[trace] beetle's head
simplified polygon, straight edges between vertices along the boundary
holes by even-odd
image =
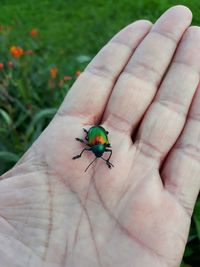
[[[93,146],[92,147],[91,149],[92,151],[95,155],[97,157],[101,157],[103,154],[105,150],[105,145],[103,144],[97,144]]]

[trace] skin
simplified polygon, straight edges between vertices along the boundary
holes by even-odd
[[[50,124],[14,168],[3,175],[0,182],[0,266],[13,267],[31,267],[36,266],[61,267],[147,267],[178,267],[181,261],[188,235],[191,217],[200,186],[200,87],[198,87],[200,70],[200,28],[195,26],[190,27],[192,14],[185,6],[175,6],[164,13],[153,25],[147,21],[136,21],[121,31],[101,50],[76,81]],[[80,160],[72,160],[72,156],[78,154],[85,145],[73,139],[77,137],[84,138],[85,134],[81,128],[88,129],[98,122],[109,132],[109,140],[113,149],[112,161],[115,167],[110,170],[103,160],[97,160],[85,174],[84,170],[93,158],[93,154],[86,151]]]

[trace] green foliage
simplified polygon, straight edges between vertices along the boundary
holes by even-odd
[[[4,67],[0,71],[0,174],[11,168],[19,158],[39,135],[46,126],[55,113],[57,108],[72,84],[76,78],[75,72],[82,69],[106,42],[110,38],[119,30],[126,25],[138,19],[148,19],[153,22],[169,7],[176,4],[185,4],[192,9],[194,15],[193,24],[200,25],[200,18],[199,14],[200,6],[200,0],[161,0],[143,0],[139,1],[121,0],[117,1],[111,0],[104,1],[100,0],[93,1],[89,0],[84,1],[78,0],[59,0],[55,1],[49,0],[28,0],[24,1],[14,0],[1,0],[0,22],[5,27],[0,29],[0,63],[4,63]],[[183,262],[181,267],[200,267],[200,200],[198,200],[195,209]],[[14,45],[23,48],[24,54],[18,58],[13,57],[10,52],[10,47]],[[29,33],[34,28],[38,28],[38,36],[32,37]],[[51,77],[50,70],[57,67],[58,72],[55,77]],[[12,61],[14,67],[9,67],[8,61]],[[72,77],[64,80],[64,76]]]
[[[55,113],[57,108],[76,78],[76,72],[78,68],[83,69],[85,65],[91,58],[86,55],[81,55],[74,57],[73,61],[67,66],[59,62],[56,64],[51,56],[51,48],[43,43],[40,37],[40,30],[35,31],[35,35],[26,32],[26,39],[22,42],[24,32],[19,29],[14,41],[13,40],[14,29],[7,25],[2,25],[0,29],[0,95],[0,173],[4,172],[11,167],[41,133]]]

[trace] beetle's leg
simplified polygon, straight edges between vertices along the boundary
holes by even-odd
[[[109,162],[110,157],[111,159],[112,154],[112,150],[110,149],[105,149],[105,152],[110,152],[110,154],[107,160]]]
[[[101,157],[106,163],[109,168],[114,167],[114,165],[113,164],[102,157]]]
[[[114,168],[114,165],[109,161],[112,155],[112,150],[110,149],[105,149],[105,152],[110,152],[110,154],[108,158],[108,159],[105,160],[108,167],[111,168],[112,165]]]
[[[107,146],[105,147],[111,147],[111,144],[109,143],[105,145]]]
[[[80,154],[76,156],[75,156],[71,159],[76,159],[81,157],[84,151],[89,150],[91,150],[91,148],[84,148]]]
[[[76,141],[78,141],[86,145],[88,144],[82,139],[80,138],[76,138],[75,137]]]
[[[87,134],[85,138],[88,142],[88,131],[87,130],[83,128],[84,132]]]
[[[79,138],[75,138],[76,140],[80,142],[86,144],[84,145],[91,146],[89,144],[84,141],[84,140]]]
[[[83,139],[77,138],[75,138],[76,140],[82,143],[85,143]]]

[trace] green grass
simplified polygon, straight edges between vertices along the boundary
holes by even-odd
[[[149,19],[154,22],[159,15],[166,9],[174,4],[182,3],[186,3],[194,13],[194,23],[198,24],[200,21],[199,13],[200,3],[198,0],[188,1],[181,1],[151,0],[133,1],[128,0],[114,1],[104,1],[100,0],[92,1],[70,0],[66,1],[62,0],[52,1],[49,0],[37,1],[28,0],[24,1],[10,0],[8,1],[1,1],[1,5],[0,20],[2,24],[12,24],[14,28],[13,41],[15,41],[15,38],[19,31],[23,32],[21,41],[22,45],[25,41],[27,32],[33,27],[40,28],[40,37],[46,46],[52,46],[52,54],[51,59],[55,59],[56,62],[65,62],[80,54],[85,54],[94,55],[109,38],[121,28],[137,19]]]
[[[90,58],[94,56],[97,52],[115,33],[128,24],[138,19],[148,19],[153,22],[169,7],[176,4],[185,4],[193,11],[193,24],[200,25],[200,0],[183,1],[150,0],[120,0],[116,1],[88,0],[84,1],[80,0],[45,0],[41,1],[37,0],[28,0],[24,1],[14,0],[1,0],[0,25],[12,25],[13,29],[10,34],[4,35],[0,35],[0,63],[12,59],[7,49],[13,44],[19,45],[25,49],[30,49],[34,50],[36,55],[30,58],[26,58],[15,62],[15,67],[12,72],[6,68],[6,70],[12,78],[7,77],[5,82],[5,76],[0,72],[0,174],[8,170],[27,149],[48,123],[68,90],[75,79],[74,73],[78,69],[82,70]],[[192,221],[188,243],[185,253],[184,262],[194,267],[200,267],[200,199],[195,208],[195,212]],[[49,87],[49,68],[57,66],[59,72],[58,76],[55,80],[55,85],[53,89]],[[60,88],[57,83],[64,75],[68,75],[72,76],[72,80],[67,82]],[[27,35],[33,27],[39,29],[39,36],[34,40]],[[82,62],[83,56],[88,56]]]

